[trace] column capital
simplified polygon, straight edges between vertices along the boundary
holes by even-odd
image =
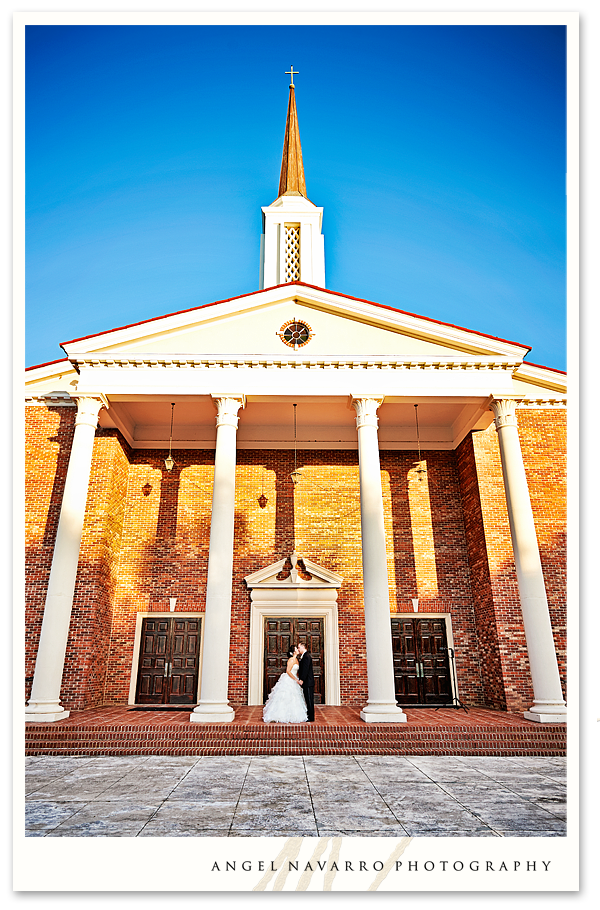
[[[244,409],[246,402],[246,397],[242,394],[217,394],[213,393],[212,396],[217,412],[216,423],[217,427],[224,425],[228,425],[237,429],[238,425],[238,412],[240,408]]]
[[[354,408],[356,412],[356,425],[358,430],[364,426],[371,426],[377,429],[378,423],[377,411],[384,400],[384,396],[358,396],[350,395],[350,406]]]
[[[109,408],[109,404],[107,398],[101,393],[95,394],[73,394],[71,397],[75,399],[77,403],[77,414],[75,422],[76,426],[82,424],[91,426],[95,429],[97,426],[99,413],[102,407]]]
[[[501,399],[493,399],[490,403],[490,407],[493,412],[494,416],[495,427],[497,431],[505,426],[513,426],[517,427],[516,410],[516,399],[503,398]]]

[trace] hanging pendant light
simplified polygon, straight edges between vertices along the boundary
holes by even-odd
[[[175,465],[175,461],[172,457],[172,445],[173,423],[174,403],[171,403],[171,422],[170,433],[169,450],[169,454],[165,461],[165,466],[170,473]]]
[[[415,411],[416,431],[418,450],[418,461],[416,464],[416,473],[420,484],[424,482],[426,474],[426,468],[421,458],[418,417],[418,405],[414,404]]]
[[[296,486],[299,481],[301,477],[301,471],[297,467],[297,434],[296,415],[296,411],[297,405],[295,404],[293,405],[294,411],[294,471],[290,474],[294,487]]]
[[[268,500],[264,492],[264,483],[265,469],[263,465],[262,479],[261,488],[261,494],[257,501],[261,509],[265,508],[268,502]]]

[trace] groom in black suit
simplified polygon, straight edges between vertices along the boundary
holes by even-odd
[[[297,646],[300,653],[298,676],[302,686],[303,692],[307,707],[308,722],[314,722],[314,687],[315,683],[313,669],[312,658],[305,645],[301,643]]]

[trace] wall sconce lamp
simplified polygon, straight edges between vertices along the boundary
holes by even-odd
[[[414,612],[418,612],[419,608],[419,599],[417,598],[412,598],[411,601],[412,601],[413,609]]]
[[[264,492],[264,485],[265,469],[263,465],[261,485],[261,494],[257,501],[261,509],[265,508],[268,502],[268,500]]]

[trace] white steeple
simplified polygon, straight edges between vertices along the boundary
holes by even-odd
[[[293,74],[289,97],[278,198],[269,206],[263,208],[263,230],[261,244],[260,289],[296,281],[325,288],[324,238],[321,232],[323,209],[316,206],[306,197],[306,192],[293,79]]]

